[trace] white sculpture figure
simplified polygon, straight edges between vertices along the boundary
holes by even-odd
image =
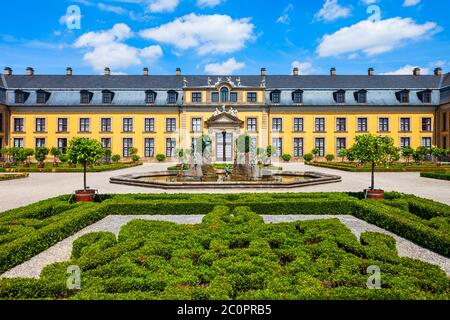
[[[235,117],[237,117],[237,110],[236,110],[231,107],[228,112],[229,114]]]
[[[261,82],[260,86],[264,88],[265,86],[266,88],[266,79],[264,76],[261,81]]]
[[[232,83],[232,80],[230,76],[228,78],[227,76],[227,81],[228,83]]]
[[[217,78],[217,83],[221,83],[222,82],[222,78],[220,77]]]
[[[212,85],[212,81],[210,77],[208,77],[207,82],[208,87],[210,87]]]
[[[239,76],[237,79],[236,77],[237,86],[240,87],[241,85],[241,79]]]
[[[183,86],[185,89],[188,85],[188,81],[184,76],[183,81]]]
[[[213,116],[217,116],[222,113],[217,107],[213,114]]]

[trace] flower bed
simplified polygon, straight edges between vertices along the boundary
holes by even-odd
[[[59,164],[58,167],[54,167],[52,163],[45,163],[44,168],[38,168],[37,164],[33,163],[28,167],[20,165],[13,166],[8,168],[0,167],[0,171],[7,172],[83,172],[83,168],[81,166],[77,166],[73,168],[66,164]],[[137,163],[131,162],[127,163],[116,163],[100,165],[96,165],[92,167],[87,167],[87,172],[98,172],[118,170],[128,168],[134,167],[143,164],[140,162]]]
[[[0,181],[12,180],[17,179],[25,178],[29,176],[28,173],[19,173],[15,174],[0,174]]]
[[[422,172],[421,175],[421,177],[423,177],[435,179],[446,180],[450,180],[450,172]]]
[[[408,164],[404,163],[393,163],[389,165],[382,167],[376,167],[375,170],[377,172],[435,172],[450,172],[450,165],[440,165],[433,163],[428,163],[420,164],[412,163]],[[372,168],[368,165],[363,166],[356,163],[344,162],[309,162],[308,165],[333,169],[352,172],[370,172]]]
[[[71,260],[46,267],[43,271],[40,279],[0,279],[0,299],[118,299],[207,300],[326,299],[360,300],[367,299],[449,299],[450,283],[445,273],[438,267],[416,260],[399,257],[395,247],[395,240],[389,236],[370,232],[362,233],[360,242],[338,219],[317,220],[278,224],[264,224],[262,218],[247,207],[214,206],[201,225],[181,225],[165,222],[134,220],[122,228],[117,241],[115,234],[104,232],[87,234],[74,242]],[[71,265],[78,266],[82,272],[81,290],[67,290],[67,268]],[[368,266],[379,266],[382,272],[381,288],[375,291],[367,288]]]

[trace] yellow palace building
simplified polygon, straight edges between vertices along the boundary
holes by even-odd
[[[412,75],[376,75],[371,67],[365,75],[339,75],[333,67],[328,75],[301,75],[295,67],[291,75],[269,75],[264,67],[259,75],[226,76],[183,75],[178,68],[175,75],[151,75],[146,67],[142,75],[112,75],[109,68],[105,68],[104,75],[74,75],[71,68],[67,68],[65,75],[38,75],[29,67],[24,75],[15,75],[10,67],[0,75],[0,146],[34,148],[39,146],[54,147],[64,150],[71,138],[77,136],[95,138],[108,148],[125,158],[130,157],[130,149],[134,147],[145,161],[153,161],[158,153],[171,158],[177,148],[190,149],[198,136],[207,135],[212,139],[213,161],[232,162],[236,137],[245,133],[251,136],[254,147],[272,146],[278,156],[289,153],[296,161],[316,147],[320,149],[320,156],[338,153],[339,149],[350,147],[357,134],[370,133],[391,136],[399,147],[439,146],[445,148],[450,148],[450,74],[443,74],[438,67],[432,75],[422,75],[417,67]]]

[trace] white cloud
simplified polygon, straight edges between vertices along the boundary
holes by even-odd
[[[211,8],[216,6],[222,3],[225,0],[197,0],[197,6],[201,8]]]
[[[319,69],[315,68],[311,62],[301,62],[297,60],[295,61],[293,61],[291,65],[293,69],[294,67],[298,68],[300,76],[301,75],[305,75],[314,74],[319,72]]]
[[[248,18],[239,19],[233,20],[230,16],[214,14],[215,15],[197,15],[193,13],[188,15],[178,18],[173,21],[155,28],[146,29],[141,31],[140,35],[144,38],[172,45],[179,50],[195,49],[201,56],[210,53],[231,53],[242,49],[248,41],[252,41],[255,37],[253,33],[254,26]]]
[[[292,12],[294,7],[290,2],[284,10],[283,9],[283,14],[279,17],[278,18],[276,22],[278,23],[287,24],[287,25],[290,24],[291,21],[290,16],[290,12]]]
[[[163,56],[163,52],[161,47],[158,45],[153,45],[142,49],[140,53],[140,56],[145,59],[151,61],[157,60]]]
[[[221,63],[217,63],[207,64],[204,69],[207,74],[216,75],[230,75],[234,73],[234,72],[243,68],[246,66],[245,63],[237,62],[234,58],[230,58],[230,59]]]
[[[347,17],[351,15],[351,11],[350,8],[345,7],[341,6],[338,2],[338,0],[326,0],[323,6],[320,10],[320,11],[316,13],[315,18],[316,20],[321,21],[321,20],[327,22],[333,21],[338,19]]]
[[[74,45],[75,48],[89,48],[90,51],[84,54],[83,60],[93,67],[96,71],[100,71],[107,66],[113,68],[126,68],[133,65],[138,65],[142,63],[141,58],[151,61],[162,57],[162,49],[158,46],[151,46],[141,49],[122,43],[126,40],[133,37],[133,33],[129,27],[124,23],[114,25],[112,29],[104,31],[92,32],[85,33],[77,39]]]
[[[363,20],[351,26],[343,28],[330,35],[326,35],[322,38],[317,50],[319,56],[323,57],[336,56],[342,54],[350,54],[360,52],[360,51],[368,55],[375,55],[391,51],[398,47],[404,45],[406,41],[422,40],[429,37],[440,30],[436,23],[430,22],[420,25],[410,18],[401,18],[398,17],[385,20],[375,21]]]
[[[180,0],[151,0],[148,6],[148,10],[151,12],[156,13],[169,12],[173,12],[179,4]]]
[[[420,0],[405,0],[403,4],[404,7],[407,7],[414,6],[420,3],[422,1]]]
[[[128,11],[122,7],[118,6],[104,5],[106,4],[100,3],[97,5],[100,10],[108,12],[112,12],[116,14],[121,15],[126,14]]]
[[[413,70],[418,67],[421,68],[421,74],[430,74],[430,69],[428,68],[422,68],[418,66],[406,65],[394,71],[383,73],[380,74],[383,75],[411,75],[413,74]]]

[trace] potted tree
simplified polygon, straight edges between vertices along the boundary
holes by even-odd
[[[56,147],[52,147],[50,150],[50,153],[53,157],[53,167],[58,167],[58,161],[60,154],[61,156],[61,151],[57,148]]]
[[[37,167],[40,168],[44,168],[45,165],[44,162],[46,160],[47,156],[49,153],[49,149],[45,147],[37,147],[35,150],[35,158],[38,162]]]
[[[314,147],[316,148],[313,148],[311,152],[314,156],[314,159],[317,163],[317,159],[320,152],[320,149],[318,147]]]
[[[345,159],[348,155],[348,150],[344,148],[341,148],[338,153],[338,157],[342,158],[341,159],[341,162],[344,162]]]
[[[86,183],[87,167],[88,166],[93,164],[104,155],[103,149],[101,143],[97,140],[86,138],[77,138],[72,139],[69,143],[67,150],[67,156],[70,163],[78,164],[82,165],[83,169],[83,174],[84,188],[81,190],[75,190],[75,202],[94,202],[96,190],[88,188]]]
[[[24,151],[26,154],[27,158],[24,164],[25,167],[30,167],[31,162],[30,158],[34,155],[34,149],[30,148],[26,148]]]
[[[378,165],[384,165],[393,159],[398,158],[399,150],[394,146],[394,142],[392,138],[387,136],[377,136],[370,134],[366,134],[355,137],[355,143],[351,149],[356,159],[357,159],[363,164],[371,163],[371,185],[369,189],[364,190],[367,198],[376,199],[384,199],[384,190],[379,189],[375,189],[374,177],[375,173],[375,167]]]
[[[410,161],[410,159],[413,155],[415,150],[410,147],[404,147],[401,151],[402,156],[406,159],[406,164],[408,165]]]
[[[7,147],[0,149],[0,154],[4,155],[4,162],[3,167],[6,168],[10,168],[11,166],[10,159],[12,148],[5,148]]]

